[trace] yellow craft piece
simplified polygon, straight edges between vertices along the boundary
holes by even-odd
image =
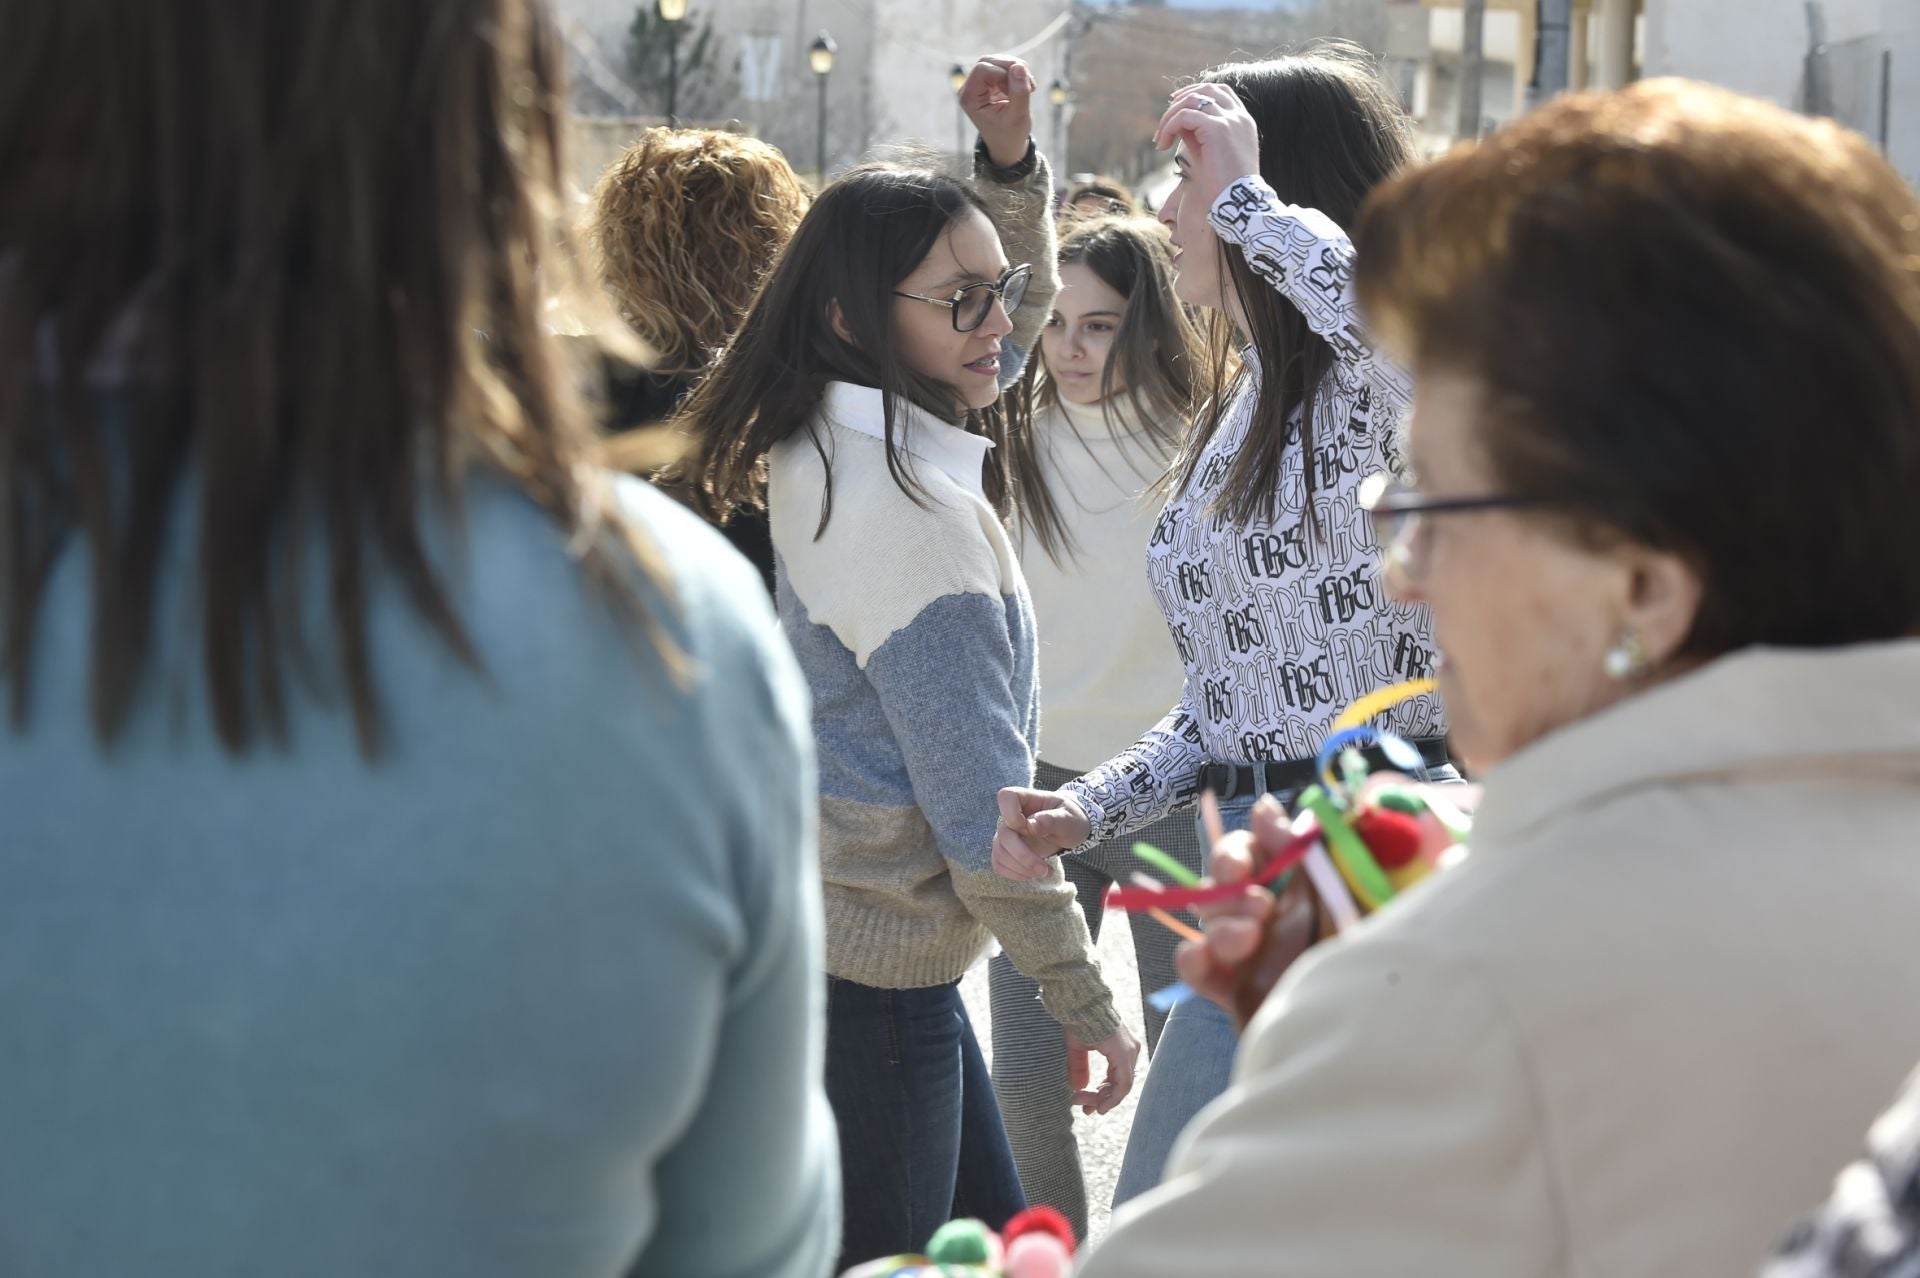
[[[1334,721],[1331,731],[1336,733],[1365,723],[1376,715],[1414,697],[1437,690],[1437,682],[1430,678],[1407,681],[1376,690],[1357,699]]]
[[[1432,873],[1434,868],[1425,859],[1416,856],[1413,860],[1398,868],[1385,871],[1397,894],[1406,890]]]

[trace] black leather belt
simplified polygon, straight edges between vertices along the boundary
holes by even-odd
[[[1289,796],[1319,781],[1314,759],[1263,761],[1245,764],[1207,764],[1201,771],[1201,787],[1213,790],[1218,799],[1223,801],[1272,793]],[[1427,768],[1439,768],[1450,763],[1443,737],[1412,741]],[[1367,746],[1360,751],[1370,770],[1385,770],[1393,767],[1377,746]]]

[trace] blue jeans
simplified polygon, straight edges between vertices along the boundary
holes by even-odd
[[[1210,1000],[1195,995],[1177,1004],[1167,1021],[1148,1068],[1113,1197],[1114,1207],[1158,1185],[1175,1141],[1192,1117],[1228,1088],[1239,1033],[1227,1014]],[[1254,795],[1221,803],[1222,822],[1227,831],[1247,826]],[[1212,851],[1202,832],[1203,868]],[[1276,796],[1287,802],[1292,795]]]
[[[834,1272],[880,1257],[922,1250],[940,1225],[955,1217],[976,1216],[996,1231],[1026,1204],[989,1076],[956,984],[892,991],[829,977],[826,1088],[839,1130],[844,1207],[841,1251]]]

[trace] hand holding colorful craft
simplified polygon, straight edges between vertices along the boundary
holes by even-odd
[[[1374,743],[1398,767],[1419,768],[1418,751],[1392,735],[1359,725],[1394,704],[1431,689],[1430,681],[1415,681],[1364,697],[1341,716],[1318,761],[1322,782],[1303,791],[1293,820],[1270,795],[1254,807],[1250,830],[1223,835],[1210,794],[1201,805],[1212,845],[1211,879],[1199,880],[1150,846],[1135,845],[1136,856],[1175,879],[1174,887],[1137,874],[1138,886],[1113,892],[1108,903],[1121,910],[1146,911],[1186,937],[1176,959],[1185,988],[1173,987],[1174,998],[1195,991],[1224,1006],[1244,1025],[1293,960],[1322,937],[1346,929],[1463,853],[1469,822],[1449,797],[1449,788],[1418,785],[1399,772],[1370,775],[1358,747]],[[1178,921],[1172,911],[1190,909],[1206,924],[1204,934]]]

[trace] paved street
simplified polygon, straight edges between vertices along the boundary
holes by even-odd
[[[1075,1115],[1075,1127],[1088,1184],[1089,1234],[1096,1239],[1106,1230],[1112,1193],[1124,1152],[1128,1132],[1145,1073],[1140,1075],[1130,1096],[1112,1113],[1102,1116]],[[1101,968],[1119,1000],[1121,1012],[1132,1030],[1144,1040],[1137,969],[1132,956],[1131,933],[1123,916],[1109,915],[1098,946]],[[981,1038],[983,1048],[991,1061],[990,1024],[987,984],[987,965],[983,960],[962,981],[962,992],[971,1018]]]

